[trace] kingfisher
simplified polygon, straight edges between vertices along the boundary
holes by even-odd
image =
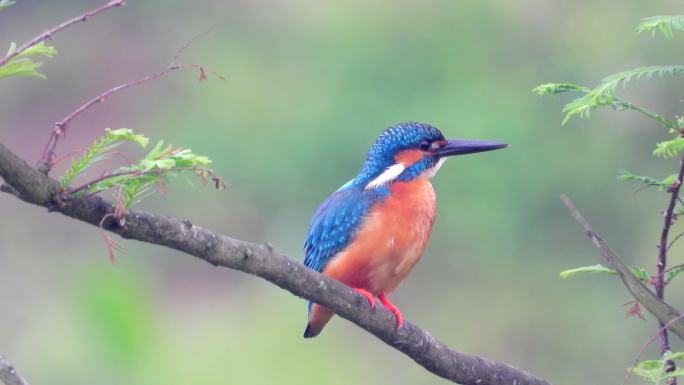
[[[408,275],[421,257],[427,245],[436,215],[436,196],[430,180],[450,156],[470,154],[505,148],[507,144],[489,141],[452,139],[448,141],[439,130],[431,125],[417,122],[405,122],[385,129],[373,143],[357,176],[339,188],[320,205],[311,220],[305,243],[305,266],[344,283],[366,298],[371,308],[375,308],[375,297],[395,315],[397,329],[403,325],[403,317],[399,309],[387,298]],[[304,334],[305,339],[317,336],[334,314],[324,306],[308,302],[308,322]]]

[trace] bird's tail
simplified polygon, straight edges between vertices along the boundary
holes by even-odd
[[[320,334],[320,333],[324,327],[334,314],[326,308],[322,306],[315,304],[311,304],[310,307],[309,317],[309,321],[304,332],[304,338],[310,338],[315,337]]]

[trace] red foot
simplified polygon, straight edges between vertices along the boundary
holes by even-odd
[[[403,317],[399,309],[393,304],[392,304],[384,293],[378,295],[378,298],[383,305],[395,315],[397,323],[397,328],[401,328],[402,327],[404,322]]]
[[[375,299],[374,295],[370,292],[362,288],[354,288],[352,289],[361,295],[367,299],[372,310],[375,308]]]

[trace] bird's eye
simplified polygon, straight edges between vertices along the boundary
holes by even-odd
[[[425,140],[424,140],[419,143],[419,147],[422,151],[426,151],[430,149],[431,148],[431,144],[429,141]]]

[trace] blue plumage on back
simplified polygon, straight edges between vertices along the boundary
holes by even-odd
[[[352,186],[344,186],[325,200],[319,207],[310,224],[305,246],[305,256],[304,265],[312,269],[321,272],[332,257],[346,247],[358,230],[369,209],[376,203],[381,201],[389,192],[386,188],[366,190]]]

